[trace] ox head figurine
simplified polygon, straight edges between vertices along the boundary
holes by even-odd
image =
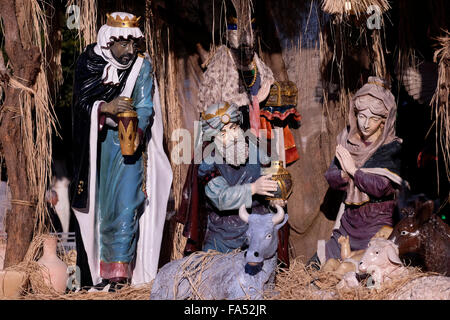
[[[245,253],[246,265],[246,272],[253,275],[259,272],[262,268],[264,261],[270,259],[275,256],[278,245],[278,230],[288,221],[288,215],[285,214],[283,208],[277,205],[276,204],[277,214],[248,214],[244,205],[239,208],[239,216],[243,221],[248,223],[247,235],[249,242],[249,247]]]

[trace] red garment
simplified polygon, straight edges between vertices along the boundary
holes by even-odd
[[[284,139],[285,155],[286,164],[290,164],[294,162],[299,159],[299,155],[296,146],[293,134],[288,125],[283,128]],[[266,117],[262,116],[260,118],[260,128],[266,130],[267,134],[267,139],[273,139],[272,125]]]
[[[205,207],[206,199],[204,192],[204,188],[207,181],[200,181],[198,174],[198,164],[194,164],[193,160],[188,171],[183,189],[182,198],[180,206],[175,217],[176,221],[184,225],[183,236],[187,238],[186,245],[184,251],[185,256],[197,251],[201,251],[206,231],[207,221],[207,211]],[[277,252],[279,260],[289,267],[289,253],[288,249],[289,229],[288,222],[278,232],[279,243]],[[213,174],[214,177],[218,176]]]
[[[100,277],[103,279],[123,278],[127,278],[127,279],[131,278],[131,272],[130,267],[128,263],[116,262],[109,263],[102,261],[100,263]]]
[[[194,164],[193,160],[188,170],[188,171],[183,189],[180,207],[175,218],[177,222],[184,225],[183,236],[187,238],[187,242],[184,252],[185,255],[202,250],[203,241],[206,230],[207,218],[206,210],[204,207],[205,203],[204,190],[204,186],[199,183],[198,174],[198,164]]]
[[[255,96],[253,96],[252,103],[249,107],[249,118],[251,130],[252,130],[256,137],[259,137],[260,121],[260,108],[258,98]]]

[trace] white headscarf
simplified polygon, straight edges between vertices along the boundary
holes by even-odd
[[[108,45],[112,40],[122,37],[126,39],[129,37],[138,38],[142,38],[143,34],[139,27],[115,27],[104,24],[100,29],[97,36],[97,44],[94,48],[94,52],[104,58],[108,62],[103,71],[102,77],[103,83],[117,85],[120,83],[118,75],[118,70],[123,70],[127,69],[132,65],[133,61],[129,61],[129,63],[125,65],[120,64],[112,55]],[[114,17],[120,16],[121,20],[127,17],[131,20],[135,17],[133,14],[122,12],[115,12],[110,15]]]

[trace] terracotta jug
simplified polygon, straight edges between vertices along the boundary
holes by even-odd
[[[56,252],[57,242],[57,238],[52,236],[47,236],[44,241],[43,246],[43,255],[38,261],[39,264],[45,267],[43,271],[42,271],[44,279],[46,283],[49,287],[53,287],[58,293],[64,293],[66,289],[68,276],[67,273],[67,265],[58,257]]]
[[[0,299],[9,299],[18,298],[21,294],[24,284],[26,283],[27,277],[26,273],[21,271],[16,271],[8,270],[10,271],[0,270]]]

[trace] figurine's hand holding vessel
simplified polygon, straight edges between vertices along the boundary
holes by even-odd
[[[133,100],[131,98],[123,97],[118,97],[107,103],[103,103],[100,108],[101,108],[100,112],[110,115],[115,116],[120,113],[133,110],[133,108],[132,104]]]
[[[273,194],[269,192],[273,192],[277,191],[277,182],[272,180],[271,181],[272,175],[270,174],[268,175],[264,175],[259,178],[253,183],[251,185],[252,195],[257,194],[271,197],[274,195]]]

